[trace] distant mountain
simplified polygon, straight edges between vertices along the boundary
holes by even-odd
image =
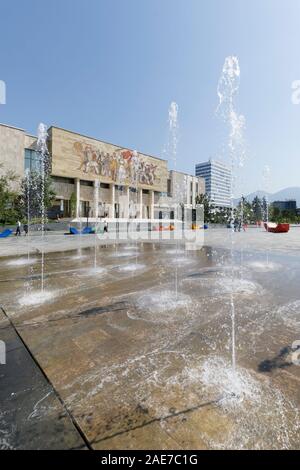
[[[283,201],[287,199],[296,199],[297,203],[297,207],[300,207],[300,187],[289,187],[281,190],[275,193],[269,193],[265,191],[259,190],[249,194],[245,196],[248,201],[252,202],[257,195],[260,199],[268,195],[268,198],[269,202],[273,202],[278,200]],[[235,199],[235,204],[237,204],[238,203],[240,199]]]
[[[264,196],[265,197],[268,195],[269,198],[272,197],[272,194],[262,190],[258,190],[245,196],[248,201],[251,202],[257,195],[261,200]],[[239,199],[236,200],[239,201]]]

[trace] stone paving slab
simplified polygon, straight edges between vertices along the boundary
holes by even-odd
[[[0,312],[0,339],[5,341],[7,354],[6,365],[0,365],[0,449],[49,449],[85,449],[86,445],[57,397],[53,387],[46,379],[37,365],[12,327],[3,317],[4,313]]]

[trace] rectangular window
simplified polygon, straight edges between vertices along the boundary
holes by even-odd
[[[41,168],[40,163],[40,159],[38,154],[35,150],[29,149],[25,149],[25,170],[34,171],[35,171],[39,172]]]
[[[75,179],[71,178],[56,176],[52,176],[51,179],[53,182],[69,184],[74,184],[74,180]]]
[[[93,187],[93,181],[81,180],[80,181],[80,185],[82,186],[86,186]]]
[[[80,213],[81,217],[89,217],[90,213],[90,208],[89,201],[80,201]]]
[[[171,186],[171,179],[168,179],[167,182],[167,191],[168,197],[172,197]]]

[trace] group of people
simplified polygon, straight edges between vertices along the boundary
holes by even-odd
[[[20,221],[18,221],[17,224],[15,235],[17,236],[21,236],[22,229],[22,225]],[[28,224],[24,224],[23,227],[24,232],[25,236],[28,234]]]
[[[235,233],[236,232],[241,232],[242,228],[245,233],[247,227],[247,223],[242,221],[241,219],[235,218],[234,221],[233,225]]]

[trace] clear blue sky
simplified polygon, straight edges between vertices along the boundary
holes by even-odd
[[[243,182],[245,193],[262,187],[262,171],[265,164],[271,166],[271,180],[270,189],[274,191],[286,186],[300,185],[300,107],[291,104],[291,82],[300,78],[300,0],[25,0],[0,0],[0,79],[7,83],[7,104],[0,107],[0,121],[24,128],[34,134],[40,121],[56,125],[118,144],[160,156],[167,137],[167,115],[169,103],[174,100],[179,104],[180,136],[177,168],[193,173],[196,162],[219,156],[224,142],[223,127],[214,114],[217,103],[216,87],[225,56],[234,54],[240,58],[241,80],[238,110],[246,116],[249,158],[244,171]]]

